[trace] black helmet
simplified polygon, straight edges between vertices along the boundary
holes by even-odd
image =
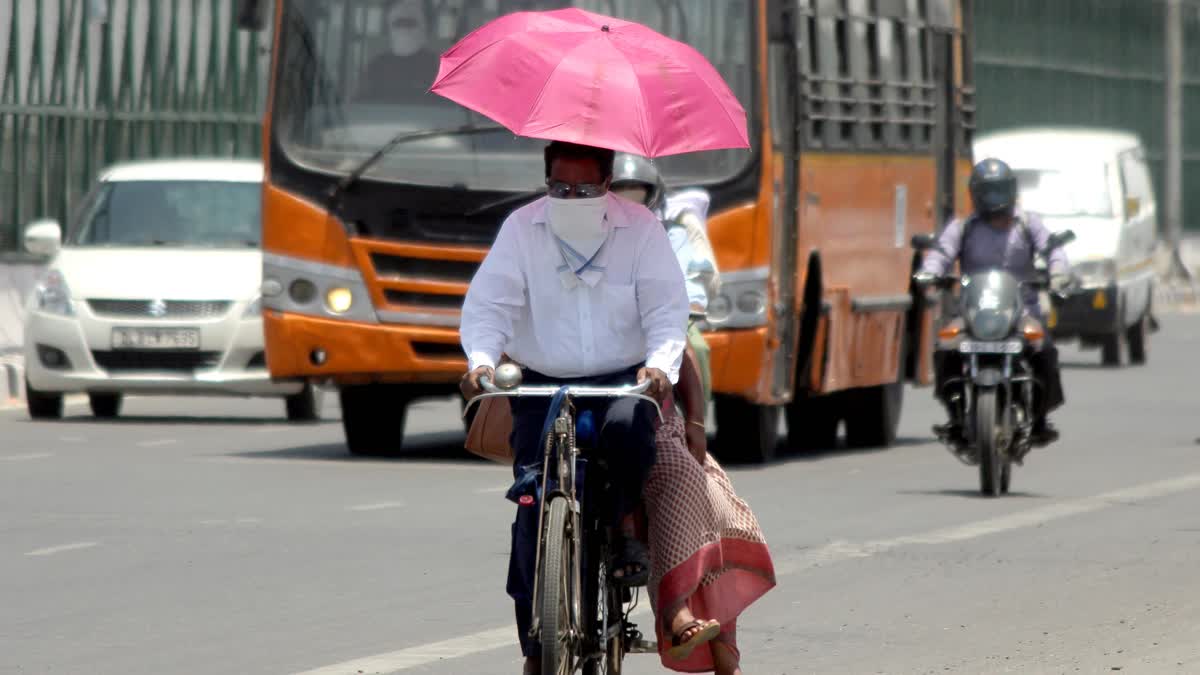
[[[1017,179],[1010,167],[1003,161],[993,158],[987,158],[976,164],[972,171],[969,183],[969,189],[975,211],[982,216],[988,216],[1009,213],[1015,208],[1018,192]]]
[[[657,213],[663,204],[665,198],[666,184],[654,163],[650,160],[642,156],[626,153],[620,153],[615,156],[611,189],[618,190],[623,186],[635,185],[645,188],[646,192],[643,204],[653,212]]]

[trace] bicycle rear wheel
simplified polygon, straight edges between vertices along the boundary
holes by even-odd
[[[540,613],[540,631],[542,666],[542,675],[569,675],[575,671],[577,640],[572,625],[571,608],[574,604],[573,597],[578,591],[574,586],[574,546],[567,499],[561,496],[551,498],[547,512],[543,537],[542,565],[539,586],[541,592]]]

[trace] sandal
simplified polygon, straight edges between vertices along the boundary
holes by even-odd
[[[648,550],[641,541],[631,538],[625,538],[622,547],[622,551],[614,560],[611,576],[616,584],[627,587],[637,587],[646,585],[649,579],[650,563]]]
[[[708,621],[694,620],[684,625],[671,637],[671,646],[667,653],[675,660],[686,660],[696,648],[713,640],[721,633],[721,624],[716,620]],[[692,630],[691,636],[686,639],[682,637]]]

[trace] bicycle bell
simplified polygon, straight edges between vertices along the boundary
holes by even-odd
[[[519,386],[522,379],[522,374],[520,369],[517,365],[510,363],[504,363],[496,368],[494,377],[496,386],[503,390],[510,390]]]

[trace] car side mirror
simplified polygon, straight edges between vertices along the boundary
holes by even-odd
[[[922,251],[930,250],[936,247],[937,241],[936,237],[929,233],[920,233],[912,236],[911,241],[911,245],[915,250]]]
[[[35,255],[49,257],[53,256],[61,249],[62,235],[62,230],[58,221],[53,219],[41,219],[31,223],[25,228],[23,236],[23,245],[26,251]]]

